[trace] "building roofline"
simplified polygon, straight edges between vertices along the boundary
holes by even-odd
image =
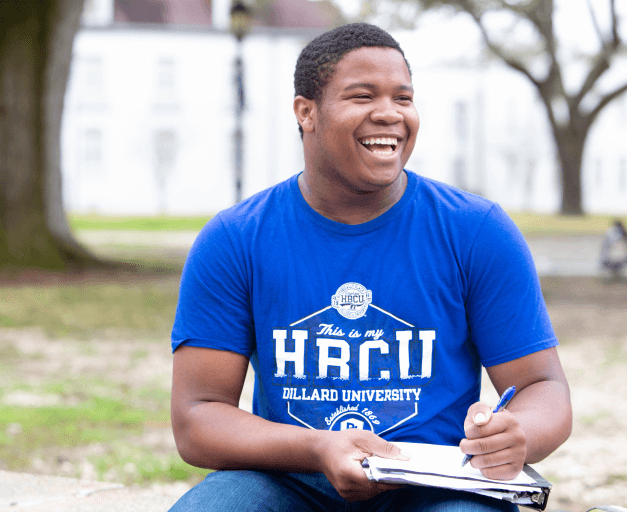
[[[79,30],[87,32],[150,32],[173,33],[199,33],[215,35],[231,34],[228,30],[215,28],[201,25],[168,24],[156,23],[136,23],[116,22],[112,24],[102,26],[86,25],[82,25]],[[327,31],[327,29],[304,27],[267,27],[253,26],[247,37],[259,35],[262,36],[296,36],[311,39]]]

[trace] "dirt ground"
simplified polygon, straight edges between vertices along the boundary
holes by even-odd
[[[554,486],[549,499],[548,510],[584,511],[594,506],[609,504],[627,507],[627,280],[617,281],[590,277],[586,278],[544,278],[542,283],[552,321],[561,344],[558,350],[569,381],[575,421],[570,439],[551,456],[535,466]]]
[[[552,320],[561,344],[559,351],[570,384],[575,420],[571,438],[551,456],[535,467],[554,485],[547,510],[553,511],[584,512],[595,505],[612,504],[627,507],[627,280],[613,281],[590,277],[565,278],[543,278],[543,287]],[[152,387],[166,393],[171,381],[171,356],[167,340],[132,340],[118,339],[119,335],[81,342],[59,339],[50,339],[35,329],[0,329],[0,348],[12,346],[25,357],[0,376],[0,384],[7,390],[19,379],[37,389],[47,379],[56,380],[62,375],[80,379],[86,375],[117,383],[112,390]],[[106,446],[94,445],[43,454],[32,461],[27,471],[90,478],[98,477],[91,462],[95,453],[108,451]],[[132,440],[132,444],[169,457],[175,449],[169,424],[149,425],[144,435]],[[16,391],[3,395],[3,401],[26,406],[65,401],[73,398]],[[122,481],[133,468],[129,465],[103,476],[106,480]],[[497,400],[489,382],[484,388],[484,398],[491,404]],[[244,408],[250,407],[250,379],[241,403]],[[189,485],[180,482],[175,490],[182,494]]]

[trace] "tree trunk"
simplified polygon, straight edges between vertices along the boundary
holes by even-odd
[[[79,26],[83,2],[78,0],[42,0],[34,2],[2,0],[0,4],[0,17],[2,24],[0,31],[0,267],[29,267],[60,270],[68,270],[97,265],[98,260],[81,247],[72,235],[63,210],[61,187],[60,152],[61,116],[74,36]]]
[[[561,183],[562,189],[561,208],[560,213],[563,215],[584,215],[582,200],[582,173],[583,153],[588,131],[580,132],[576,132],[569,127],[557,131],[555,137],[561,169]]]

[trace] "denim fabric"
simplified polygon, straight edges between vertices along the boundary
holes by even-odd
[[[254,471],[216,471],[208,475],[205,480],[190,490],[171,508],[170,512],[308,512],[328,511],[347,512],[393,511],[402,512],[518,512],[518,507],[508,502],[469,493],[426,487],[408,486],[401,489],[382,493],[367,501],[349,503],[341,498],[323,474],[310,474]]]

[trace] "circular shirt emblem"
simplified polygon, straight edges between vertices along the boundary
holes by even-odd
[[[372,301],[372,292],[360,284],[351,282],[343,285],[337,290],[336,294],[332,296],[332,307],[336,309],[342,316],[348,319],[356,319],[364,316],[369,305]]]
[[[374,431],[374,428],[370,420],[365,416],[357,412],[350,411],[338,416],[329,427],[329,430],[336,431],[340,430],[357,429],[361,430]]]

